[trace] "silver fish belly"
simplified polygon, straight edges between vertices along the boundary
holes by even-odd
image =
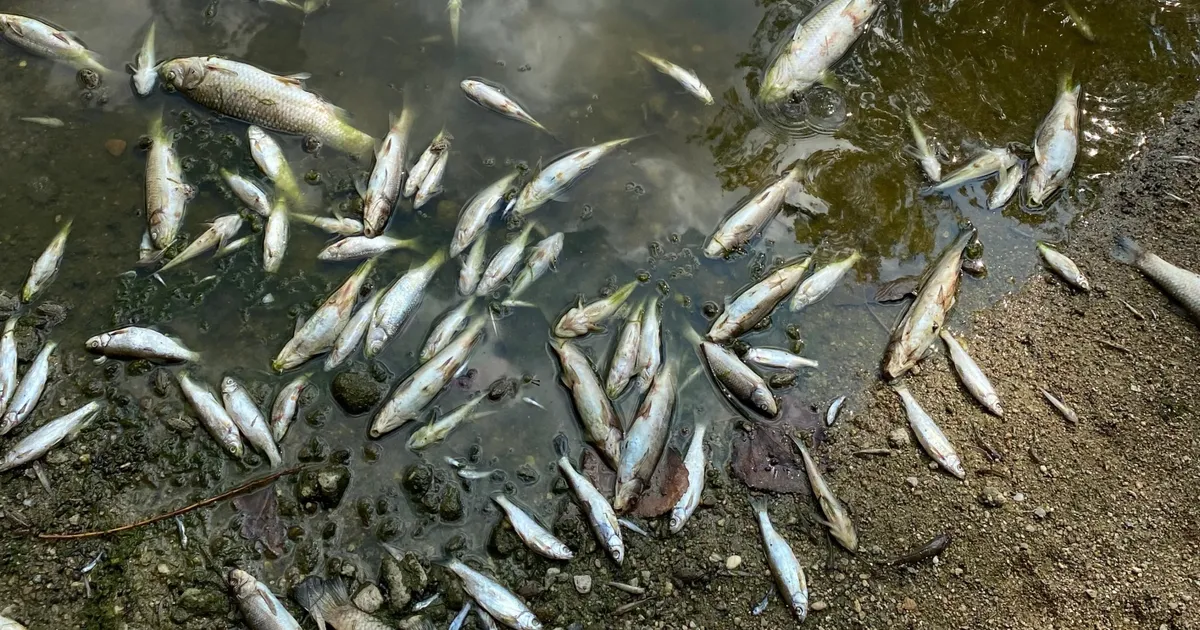
[[[999,417],[1003,417],[1003,411],[998,394],[982,370],[947,329],[943,328],[939,334],[948,349],[951,361],[960,380],[970,393],[990,412]]]
[[[157,331],[151,329],[131,326],[98,335],[88,339],[85,345],[88,350],[112,357],[127,357],[182,362],[199,360],[200,354],[190,350],[177,341]]]
[[[0,461],[0,472],[11,470],[39,459],[64,440],[70,438],[86,427],[101,407],[100,402],[92,401],[69,413],[43,425],[9,448]]]

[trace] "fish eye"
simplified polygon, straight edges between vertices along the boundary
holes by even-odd
[[[173,70],[169,70],[165,75],[166,80],[170,82],[174,82],[177,78],[177,73]]]

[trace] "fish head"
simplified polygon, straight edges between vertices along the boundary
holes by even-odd
[[[588,334],[591,330],[590,321],[583,309],[575,307],[568,311],[557,323],[554,330],[554,336],[564,338],[572,338]]]
[[[682,529],[685,523],[682,512],[677,512],[673,509],[669,522],[669,531],[673,534],[678,534]]]
[[[159,68],[160,75],[167,84],[180,91],[192,90],[202,83],[208,71],[204,59],[193,57],[174,59],[163,63]]]
[[[751,401],[757,409],[772,417],[778,414],[778,404],[776,400],[769,390],[765,388],[758,388],[751,394]]]
[[[237,598],[247,598],[251,596],[256,589],[256,582],[255,578],[245,571],[236,568],[230,570],[227,576],[227,584]]]
[[[233,378],[229,377],[222,378],[221,387],[221,392],[224,394],[230,394],[237,390],[238,386],[236,382]]]
[[[517,622],[515,627],[524,629],[535,630],[539,630],[543,627],[541,623],[532,612],[524,612],[517,618]]]
[[[1041,206],[1045,198],[1049,192],[1049,173],[1044,169],[1036,166],[1029,174],[1027,189],[1029,203],[1034,206]]]
[[[945,469],[959,479],[965,479],[966,473],[960,458],[957,454],[951,453],[944,457]]]
[[[101,350],[109,344],[112,336],[108,333],[104,333],[90,338],[85,342],[85,346],[88,350],[97,351]]]

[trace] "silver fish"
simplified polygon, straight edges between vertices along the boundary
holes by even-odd
[[[504,201],[518,173],[514,172],[501,178],[474,195],[462,208],[450,247],[450,256],[457,257],[482,235],[489,221],[503,206]]]
[[[807,615],[809,600],[808,584],[803,569],[789,545],[777,532],[770,521],[765,501],[752,498],[751,502],[756,515],[770,568],[775,578],[780,593],[800,622],[804,621]]]
[[[781,349],[761,347],[752,347],[747,350],[742,359],[746,362],[769,368],[788,370],[798,370],[804,368],[816,368],[820,366],[817,361],[799,356]]]
[[[331,371],[346,360],[359,346],[366,335],[381,293],[377,291],[360,306],[337,336],[327,357],[324,367],[325,371]]]
[[[521,539],[530,549],[547,558],[558,560],[569,560],[573,558],[574,554],[569,547],[503,494],[498,494],[491,497],[502,508],[514,530]]]
[[[419,361],[426,362],[448,345],[459,332],[467,325],[470,313],[475,302],[476,297],[470,297],[448,312],[438,318],[438,323],[431,332],[419,355]]]
[[[294,588],[293,597],[312,617],[320,630],[325,630],[327,624],[338,630],[394,630],[394,626],[383,622],[358,608],[351,602],[345,581],[339,576],[325,580],[317,576],[309,576]]]
[[[64,127],[66,123],[60,119],[53,117],[21,117],[20,120],[26,122],[52,128],[60,128]]]
[[[16,46],[32,54],[68,64],[78,69],[89,69],[103,74],[111,72],[99,62],[95,53],[87,49],[86,45],[71,33],[31,17],[0,13],[0,36]]]
[[[833,65],[843,58],[858,39],[867,31],[868,23],[880,6],[876,0],[834,0],[820,5],[799,22],[765,69],[758,95],[759,102],[768,105],[779,105],[795,94],[803,92],[819,81]]]
[[[604,330],[603,323],[616,312],[632,293],[637,285],[637,281],[633,281],[617,289],[611,296],[584,305],[581,299],[577,306],[570,309],[557,322],[553,331],[555,336],[562,338],[572,338],[586,335],[592,332],[600,332]]]
[[[0,461],[0,472],[11,470],[39,459],[64,440],[72,438],[88,425],[102,405],[97,401],[92,401],[69,413],[43,425],[10,447]]]
[[[1061,87],[1055,104],[1036,132],[1034,143],[1034,163],[1030,169],[1028,181],[1029,202],[1038,207],[1065,182],[1074,165],[1078,148],[1080,108],[1078,103],[1082,85],[1071,86],[1069,76]]]
[[[159,65],[159,73],[164,82],[198,103],[225,115],[278,132],[310,136],[335,149],[361,157],[370,156],[376,141],[368,135],[356,129],[346,120],[346,113],[303,87],[307,74],[284,76],[272,74],[251,65],[215,56],[174,58]]]
[[[209,228],[166,264],[157,271],[161,273],[180,265],[197,257],[210,250],[218,250],[224,248],[241,228],[243,221],[240,215],[234,214],[216,218],[209,224]]]
[[[165,249],[173,243],[181,226],[187,202],[196,192],[194,188],[183,181],[181,163],[170,138],[164,129],[161,114],[151,122],[150,135],[151,143],[146,162],[146,207],[149,230],[156,249]]]
[[[655,376],[621,445],[621,456],[617,472],[616,489],[613,506],[619,512],[627,511],[644,490],[665,449],[676,400],[675,367],[669,364],[663,366]]]
[[[45,388],[49,375],[50,367],[49,360],[57,345],[55,341],[47,341],[32,362],[22,377],[6,410],[0,418],[0,436],[6,435],[30,416],[38,403]]]
[[[422,364],[393,390],[387,401],[373,419],[369,433],[372,438],[377,438],[401,426],[408,421],[416,419],[425,408],[466,363],[482,334],[484,322],[480,320],[473,323],[449,345],[430,360]]]
[[[999,417],[1003,417],[1003,411],[998,394],[986,376],[980,368],[948,330],[944,328],[940,330],[939,335],[947,347],[951,361],[961,381],[968,391],[990,412]]]
[[[644,392],[650,385],[662,364],[662,342],[661,319],[659,313],[659,302],[655,297],[647,300],[642,320],[635,372],[638,391]]]
[[[708,420],[704,418],[698,418],[695,424],[691,440],[683,462],[688,481],[688,487],[672,509],[670,514],[669,529],[672,534],[679,534],[698,506],[704,489],[706,470],[706,459],[704,449],[705,436],[708,428]]]
[[[448,630],[461,630],[462,627],[473,606],[471,601],[467,601],[452,620]]]
[[[189,349],[178,341],[162,333],[148,328],[129,326],[91,337],[86,341],[85,346],[88,350],[110,357],[124,357],[183,362],[200,360],[200,354]]]
[[[1002,208],[1009,202],[1019,187],[1026,174],[1024,163],[1019,162],[1001,172],[997,184],[988,198],[988,210],[996,210]]]
[[[738,400],[749,405],[757,411],[769,417],[777,416],[779,410],[777,402],[765,380],[751,369],[731,351],[717,344],[706,341],[699,345],[712,374],[719,384]]]
[[[1170,296],[1184,305],[1196,321],[1200,323],[1200,275],[1173,265],[1143,248],[1130,237],[1118,237],[1114,257],[1118,261],[1136,268],[1155,282]]]
[[[0,630],[27,630],[26,626],[23,625],[7,617],[0,615]]]
[[[461,268],[457,287],[460,295],[469,296],[475,293],[481,278],[486,260],[486,234],[482,234],[475,242],[467,256],[464,260]]]
[[[298,213],[290,213],[290,219],[312,226],[329,233],[342,236],[356,236],[362,234],[364,230],[363,222],[347,217],[331,217],[310,215]]]
[[[795,289],[802,279],[811,261],[811,257],[807,257],[800,261],[789,264],[775,271],[743,292],[727,306],[710,327],[706,337],[715,342],[721,343],[734,339],[755,326]]]
[[[558,341],[551,344],[557,354],[562,367],[561,382],[571,393],[575,408],[579,415],[585,438],[597,451],[609,466],[616,468],[621,459],[621,440],[622,436],[620,420],[605,392],[603,386],[586,357],[575,344],[568,341]]]
[[[156,85],[158,76],[154,41],[156,28],[156,22],[152,21],[145,38],[142,47],[136,55],[133,62],[129,67],[132,74],[131,81],[135,92],[140,96],[144,97],[149,95]]]
[[[583,511],[587,517],[595,536],[618,565],[622,563],[625,553],[625,548],[617,516],[613,508],[605,498],[585,476],[576,471],[567,457],[563,456],[558,461],[559,468],[581,505]]]
[[[415,451],[422,450],[445,439],[453,430],[465,422],[483,414],[475,415],[475,410],[487,395],[482,392],[477,394],[465,403],[443,416],[422,427],[413,433],[407,442],[408,448]]]
[[[705,246],[704,253],[711,258],[720,257],[745,245],[781,210],[789,193],[800,186],[801,171],[799,164],[754,195],[727,215],[713,232]]]
[[[957,288],[961,277],[961,263],[963,251],[976,235],[975,227],[967,225],[927,271],[916,298],[908,307],[899,323],[892,332],[883,362],[883,373],[886,378],[895,379],[908,372],[923,356],[936,337],[956,299]]]
[[[375,256],[384,253],[401,249],[416,249],[420,239],[402,239],[386,236],[369,237],[362,235],[348,237],[335,241],[323,249],[317,256],[318,260],[327,261],[346,261]]]
[[[791,311],[796,312],[819,301],[829,294],[847,273],[862,257],[858,252],[854,251],[847,257],[839,261],[831,263],[816,271],[801,283],[790,303]]]
[[[528,215],[551,200],[560,197],[572,186],[593,169],[605,157],[617,149],[637,139],[637,137],[630,137],[610,141],[597,145],[575,149],[556,159],[542,169],[521,191],[516,200],[512,212],[518,216]]]
[[[15,393],[18,382],[18,357],[15,338],[15,328],[19,319],[15,315],[6,321],[3,330],[3,334],[0,338],[0,415],[6,410]]]
[[[1017,164],[1019,159],[1008,147],[998,147],[984,150],[965,165],[952,173],[928,190],[935,192],[943,192],[956,189],[966,183],[1008,170]]]
[[[421,208],[433,198],[442,193],[444,189],[442,183],[450,154],[448,150],[442,152],[435,160],[429,172],[421,182],[412,202],[414,210]]]
[[[426,288],[436,271],[446,259],[446,252],[438,251],[420,266],[411,269],[384,291],[377,305],[366,335],[365,352],[368,358],[376,356],[386,343],[399,332],[401,328],[422,301]]]
[[[919,442],[932,459],[936,462],[945,470],[960,479],[965,479],[966,473],[959,456],[950,442],[929,414],[924,411],[906,387],[899,385],[892,387],[902,400],[910,425]]]
[[[462,7],[462,0],[449,0],[447,6],[447,11],[449,14],[449,21],[453,42],[457,48],[459,39],[459,26]]]
[[[222,177],[236,197],[249,209],[259,216],[266,217],[270,214],[272,203],[266,192],[256,183],[249,179],[225,169],[220,171]]]
[[[263,129],[255,125],[250,125],[247,132],[252,158],[262,171],[275,185],[277,191],[281,193],[288,201],[298,207],[303,207],[303,198],[300,191],[299,183],[279,144]]]
[[[363,285],[376,263],[376,259],[369,259],[360,265],[335,292],[331,294],[312,316],[307,319],[272,362],[272,368],[279,372],[299,366],[312,357],[329,349],[349,320],[354,305]]]
[[[183,395],[193,407],[201,423],[214,439],[233,456],[240,459],[244,454],[244,448],[238,428],[216,395],[205,383],[192,380],[189,374],[185,371],[176,374]]]
[[[712,105],[714,100],[708,88],[699,78],[694,71],[682,67],[664,59],[654,56],[642,51],[638,51],[639,55],[645,59],[659,71],[675,80],[687,91],[698,98],[707,105]]]
[[[522,230],[513,240],[506,244],[495,253],[483,272],[474,294],[480,296],[487,296],[511,276],[519,263],[527,243],[530,234],[535,224],[528,221],[526,225]]]
[[[299,399],[310,379],[311,374],[301,374],[282,388],[276,397],[272,407],[270,422],[271,435],[276,443],[281,442],[297,414],[299,405]]]
[[[545,127],[530,115],[502,88],[480,79],[471,78],[461,81],[460,86],[467,98],[485,108],[514,120],[528,124],[540,130],[548,132]]]
[[[836,541],[847,550],[852,552],[856,552],[858,542],[856,530],[844,507],[831,489],[802,441],[792,435],[792,439],[802,456],[807,476],[813,493],[826,520],[825,524]]]
[[[537,243],[533,248],[524,266],[513,281],[508,294],[502,304],[509,306],[515,305],[518,297],[522,294],[550,269],[556,267],[558,258],[563,248],[565,235],[559,231]]]
[[[616,399],[622,394],[637,371],[641,338],[642,322],[646,306],[642,303],[627,319],[616,342],[606,381],[606,392],[610,399]]]
[[[246,441],[266,456],[272,469],[282,464],[282,457],[274,440],[270,426],[256,403],[245,388],[233,378],[227,376],[222,380],[221,387],[224,407]]]
[[[139,254],[138,265],[149,265],[156,264],[161,258],[163,252],[155,249],[152,239],[147,228],[143,235],[142,239],[139,245]]]
[[[268,273],[275,273],[280,269],[286,250],[289,238],[289,230],[288,207],[283,198],[278,198],[273,204],[264,229],[263,252],[263,260],[264,270]]]
[[[300,625],[267,586],[248,573],[239,569],[231,569],[227,576],[227,583],[235,600],[242,612],[251,630],[300,630]]]
[[[65,251],[66,242],[72,226],[72,220],[66,220],[47,247],[39,256],[32,266],[28,277],[22,289],[22,301],[27,303],[31,301],[50,284],[56,275]]]
[[[445,567],[458,576],[462,583],[464,591],[481,607],[501,623],[515,630],[540,630],[543,626],[536,617],[518,597],[493,579],[472,569],[460,561],[452,558],[444,563]]]
[[[1085,292],[1090,291],[1090,283],[1074,262],[1068,257],[1045,243],[1038,241],[1037,246],[1038,251],[1048,267],[1072,287]]]
[[[1079,420],[1077,414],[1070,407],[1047,391],[1043,389],[1041,392],[1043,396],[1064,418],[1069,424],[1078,424]]]
[[[906,111],[906,119],[913,137],[915,147],[911,152],[918,162],[923,172],[930,181],[936,183],[941,180],[941,165],[934,152],[930,147],[926,138],[919,124],[911,114]]]
[[[443,128],[421,155],[404,182],[403,193],[404,197],[411,197],[416,194],[422,183],[429,174],[439,156],[449,150],[450,142],[453,138]]]
[[[826,411],[826,426],[828,427],[833,425],[839,416],[841,409],[847,398],[844,394],[832,401]]]
[[[375,237],[382,234],[391,216],[405,179],[409,137],[414,115],[411,108],[405,107],[399,118],[394,119],[390,130],[376,156],[376,160],[368,182],[367,189],[363,197],[364,233],[367,237]]]

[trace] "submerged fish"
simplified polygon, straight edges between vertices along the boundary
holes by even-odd
[[[283,462],[267,420],[249,393],[241,384],[231,377],[225,377],[220,384],[225,409],[247,442],[267,457],[272,468],[278,467]]]
[[[443,128],[421,155],[411,171],[403,186],[403,195],[408,198],[416,194],[422,183],[430,173],[435,163],[441,154],[449,150],[452,138]]]
[[[261,217],[265,217],[269,215],[272,204],[268,195],[258,184],[238,174],[229,171],[221,168],[221,175],[236,197],[249,209]]]
[[[60,128],[64,127],[66,123],[60,119],[53,117],[21,117],[19,120],[52,128]]]
[[[433,276],[446,259],[446,252],[438,251],[423,264],[410,270],[391,284],[382,294],[377,305],[366,335],[365,352],[368,358],[374,357],[390,339],[394,337],[423,300],[426,289]]]
[[[71,229],[73,220],[67,219],[45,249],[34,262],[22,290],[21,300],[26,303],[30,302],[50,284],[56,275],[65,251],[65,245]]]
[[[571,393],[576,411],[579,415],[585,438],[597,451],[606,464],[615,469],[621,460],[621,445],[622,433],[620,421],[596,373],[582,351],[570,341],[558,341],[551,344],[559,359],[562,368],[561,377],[562,383]]]
[[[507,117],[530,125],[540,130],[548,132],[545,128],[522,108],[503,88],[481,79],[469,78],[461,82],[460,87],[468,98],[483,107]]]
[[[624,559],[625,548],[617,516],[612,506],[587,478],[576,470],[566,456],[561,456],[558,461],[559,469],[576,496],[596,538],[605,548],[616,563],[620,565]]]
[[[264,270],[268,273],[276,273],[281,267],[288,243],[289,237],[289,214],[287,205],[282,197],[276,199],[270,210],[263,233],[263,262]]]
[[[142,47],[134,58],[133,63],[129,65],[129,69],[132,73],[131,81],[135,92],[140,96],[147,97],[156,85],[158,76],[154,41],[156,28],[156,22],[152,21],[147,33]]]
[[[277,191],[296,207],[302,207],[304,204],[298,181],[279,144],[263,129],[255,125],[250,125],[247,131],[250,150],[253,159],[262,171],[275,185]]]
[[[49,360],[51,355],[57,347],[57,343],[53,341],[47,341],[35,357],[21,378],[10,401],[8,406],[0,418],[0,436],[6,435],[23,422],[30,416],[40,400],[49,376],[50,366]]]
[[[1004,172],[1016,165],[1020,159],[1007,147],[998,147],[984,150],[965,165],[952,173],[927,190],[934,192],[943,192],[956,189],[962,185],[975,180],[987,177],[999,172]]]
[[[518,235],[496,252],[484,270],[475,291],[476,296],[486,296],[499,288],[501,284],[507,280],[519,263],[529,237],[535,224],[530,220]]]
[[[637,307],[627,319],[616,342],[606,379],[606,392],[610,399],[615,399],[622,394],[637,371],[637,367],[641,342],[641,331],[645,308],[643,303]]]
[[[216,218],[209,224],[209,228],[166,264],[158,270],[159,274],[200,256],[210,250],[217,250],[224,249],[241,228],[243,221],[240,215],[232,214]]]
[[[662,367],[655,376],[622,443],[613,506],[619,513],[629,510],[646,487],[665,449],[676,400],[675,366],[668,364]]]
[[[616,312],[632,293],[639,282],[633,281],[617,289],[612,295],[584,305],[581,299],[578,305],[570,309],[557,322],[553,332],[555,336],[562,338],[570,338],[587,335],[592,332],[599,332],[604,330],[603,323]]]
[[[556,267],[558,258],[563,248],[565,238],[563,232],[558,232],[537,243],[533,248],[524,266],[513,281],[508,294],[502,304],[512,306],[516,304],[516,299],[549,270]]]
[[[248,573],[239,569],[231,569],[227,576],[227,583],[235,600],[242,612],[251,630],[300,630],[300,625],[267,586]]]
[[[925,412],[906,387],[897,384],[893,388],[902,401],[911,427],[918,441],[929,456],[945,470],[960,479],[965,479],[966,473],[959,456],[948,439],[929,414]]]
[[[462,580],[463,590],[481,607],[501,623],[514,630],[541,630],[542,625],[534,614],[517,596],[490,577],[472,569],[460,561],[450,558],[443,565]]]
[[[672,509],[670,514],[669,529],[671,533],[678,534],[692,515],[699,504],[704,488],[706,472],[706,459],[704,449],[704,442],[709,423],[706,418],[698,418],[694,426],[691,440],[683,462],[688,481],[688,487]]]
[[[236,458],[241,458],[244,454],[244,448],[238,428],[216,395],[206,383],[192,380],[189,374],[185,371],[176,374],[183,396],[190,403],[199,419],[201,424],[220,445]]]
[[[367,237],[375,237],[382,234],[390,218],[404,182],[410,130],[413,122],[412,108],[405,107],[400,116],[393,120],[390,130],[376,156],[376,161],[371,173],[363,199],[364,233]]]
[[[820,366],[816,360],[808,359],[782,349],[762,347],[750,347],[741,358],[746,362],[769,368],[788,370],[798,370],[804,368],[816,368]]]
[[[1038,241],[1037,249],[1047,266],[1057,275],[1071,286],[1079,290],[1086,292],[1090,291],[1090,283],[1074,262],[1065,255],[1045,243]]]
[[[846,274],[862,257],[858,252],[854,251],[844,259],[830,264],[816,271],[812,275],[802,282],[791,300],[790,308],[794,313],[819,301],[829,294]]]
[[[961,262],[964,250],[976,235],[976,229],[968,224],[956,237],[928,270],[915,300],[910,304],[890,337],[883,363],[883,375],[889,379],[896,379],[909,371],[922,358],[942,327],[949,311],[955,303],[958,285],[961,278]]]
[[[836,541],[848,551],[856,552],[858,540],[855,527],[844,507],[831,489],[802,441],[792,435],[792,440],[800,452],[805,466],[806,474],[815,497],[826,520],[825,524]]]
[[[150,135],[151,143],[146,162],[146,215],[152,240],[157,249],[165,249],[172,244],[182,223],[187,201],[196,193],[195,188],[185,183],[182,178],[182,166],[171,139],[164,130],[161,114],[151,122]]]
[[[133,326],[129,326],[91,337],[85,343],[86,349],[111,357],[124,357],[183,362],[200,360],[200,354],[189,349],[178,341],[153,329]]]
[[[718,343],[723,343],[739,336],[754,327],[766,316],[799,285],[811,261],[811,257],[807,257],[802,260],[788,264],[776,270],[760,281],[738,295],[713,322],[707,334],[708,339]]]
[[[438,318],[437,324],[431,332],[419,355],[419,360],[423,362],[430,359],[444,348],[468,323],[470,314],[475,302],[476,298],[472,296]]]
[[[297,414],[299,405],[299,399],[311,376],[310,374],[301,374],[283,387],[278,394],[273,404],[270,419],[271,434],[276,443],[281,442]]]
[[[941,180],[941,165],[935,154],[931,148],[919,124],[909,111],[905,111],[906,119],[913,137],[915,147],[911,151],[926,176],[931,182],[936,183]]]
[[[269,73],[254,66],[216,56],[178,58],[162,63],[158,71],[165,82],[198,103],[225,115],[278,132],[311,136],[336,149],[357,156],[368,156],[374,149],[375,139],[353,127],[347,120],[343,111],[305,89],[302,82],[308,75],[281,76]]]
[[[700,347],[710,371],[719,384],[735,398],[768,417],[775,417],[779,411],[778,403],[765,380],[750,368],[730,350],[713,342],[702,341]]]
[[[68,64],[78,69],[88,69],[101,73],[110,72],[98,60],[95,53],[89,50],[84,43],[71,33],[34,18],[18,15],[0,13],[0,36],[16,46],[32,54]]]
[[[364,235],[354,235],[335,241],[318,253],[317,259],[324,261],[346,261],[376,256],[380,254],[401,249],[417,249],[420,239],[402,239],[386,236],[368,237]]]
[[[102,406],[98,401],[92,401],[69,413],[45,424],[10,447],[0,460],[0,472],[11,470],[39,459],[64,440],[71,439],[87,426]]]
[[[327,580],[316,576],[308,576],[293,589],[293,597],[313,618],[319,628],[324,629],[327,624],[338,630],[393,630],[393,626],[385,623],[361,610],[351,602],[345,581],[339,576]]]
[[[988,198],[988,210],[996,210],[1002,208],[1008,203],[1016,192],[1025,176],[1025,167],[1024,162],[1018,162],[1012,166],[1001,171],[997,183]]]
[[[458,280],[457,288],[460,295],[469,296],[475,293],[481,278],[486,260],[486,234],[482,234],[474,243],[469,253],[463,261]]]
[[[475,410],[486,397],[485,393],[481,392],[454,410],[422,427],[412,434],[407,442],[407,447],[415,451],[419,451],[445,439],[449,433],[466,421],[483,414],[474,414]]]
[[[997,392],[981,369],[947,329],[943,328],[939,331],[940,337],[946,345],[954,368],[964,386],[988,411],[999,417],[1003,417],[1003,411]]]
[[[455,258],[468,248],[477,238],[483,234],[489,221],[502,208],[504,200],[518,174],[514,172],[499,179],[482,190],[470,199],[460,211],[459,218],[450,247],[450,255]]]
[[[369,259],[360,265],[334,293],[306,320],[272,362],[272,368],[279,372],[299,366],[310,358],[329,349],[349,320],[351,312],[364,283],[375,265],[377,259]]]
[[[530,549],[547,558],[558,560],[569,560],[573,558],[574,554],[569,547],[503,494],[496,494],[491,498],[502,508],[515,532]]]
[[[449,21],[453,42],[457,48],[459,41],[459,26],[462,7],[462,0],[449,0],[447,6],[447,11],[449,14]]]
[[[751,498],[751,503],[756,515],[769,566],[774,577],[780,593],[800,622],[804,621],[807,615],[809,599],[808,585],[803,569],[789,545],[777,532],[770,520],[764,500]]]
[[[516,199],[512,212],[518,216],[526,216],[551,200],[562,197],[566,191],[592,170],[605,157],[617,149],[639,138],[629,137],[610,141],[597,145],[575,149],[559,157],[540,170],[534,178],[526,184]]]
[[[1136,268],[1155,282],[1170,296],[1185,306],[1195,320],[1200,323],[1200,275],[1173,265],[1143,248],[1131,238],[1122,236],[1117,238],[1114,258],[1118,261]]]
[[[798,187],[801,175],[800,167],[797,165],[755,194],[725,217],[709,238],[705,246],[704,253],[711,258],[722,256],[741,247],[747,243],[781,210],[790,191]]]
[[[1079,133],[1079,100],[1081,85],[1077,84],[1072,87],[1069,76],[1064,79],[1055,104],[1037,129],[1034,142],[1034,163],[1030,169],[1028,181],[1029,202],[1038,207],[1065,182],[1073,167],[1077,156]]]
[[[797,24],[765,69],[758,95],[759,102],[768,105],[779,105],[795,94],[805,91],[820,80],[833,65],[842,59],[867,28],[868,22],[881,5],[875,0],[832,0],[820,5]]]
[[[694,71],[686,69],[671,62],[642,51],[638,51],[639,55],[645,59],[659,71],[675,80],[689,92],[707,105],[712,105],[714,100],[708,88],[699,78]]]

